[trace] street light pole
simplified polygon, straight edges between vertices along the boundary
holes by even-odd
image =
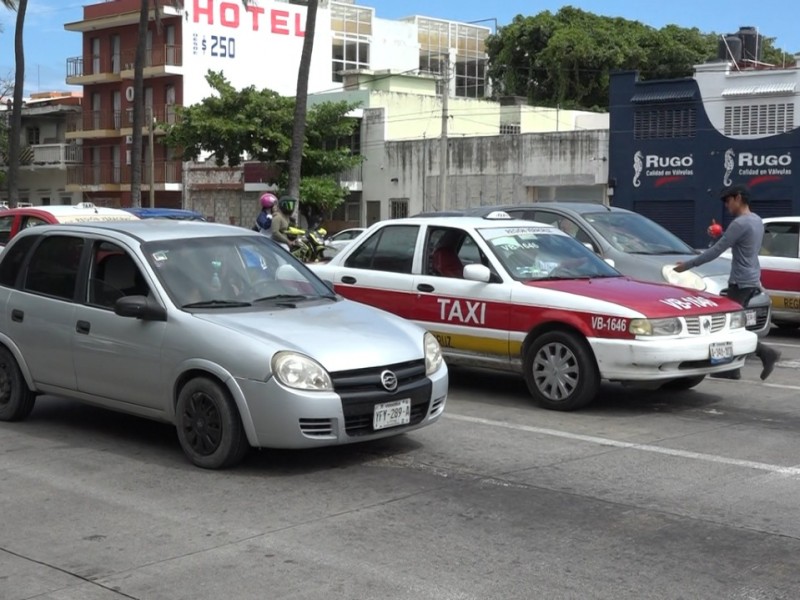
[[[150,208],[154,208],[155,204],[155,183],[154,170],[155,166],[154,153],[154,128],[155,120],[152,106],[148,106],[148,113],[149,149],[149,161],[150,165],[149,186],[149,202]]]

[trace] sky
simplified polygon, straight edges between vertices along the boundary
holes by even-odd
[[[800,29],[797,25],[800,14],[800,2],[796,0],[766,0],[760,3],[752,0],[573,0],[567,3],[547,0],[497,0],[490,2],[483,0],[357,0],[358,4],[375,7],[378,18],[394,19],[417,14],[432,17],[464,21],[478,21],[490,27],[507,25],[517,14],[534,15],[545,10],[556,12],[564,5],[571,5],[596,14],[636,20],[658,28],[668,24],[697,28],[704,32],[731,33],[743,26],[756,26],[762,35],[776,39],[775,46],[790,53],[800,53]],[[65,84],[67,58],[81,55],[81,33],[64,31],[63,24],[81,20],[83,4],[93,4],[96,0],[30,0],[26,15],[25,55],[26,59],[25,93],[56,90],[80,90]],[[15,13],[0,8],[0,80],[13,79]]]

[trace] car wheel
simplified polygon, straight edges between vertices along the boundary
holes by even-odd
[[[660,386],[662,390],[679,391],[688,390],[697,386],[705,379],[705,375],[698,375],[700,376],[686,377],[672,380]]]
[[[0,421],[15,421],[24,419],[32,412],[35,402],[36,394],[29,389],[15,358],[7,348],[0,346]]]
[[[595,397],[600,385],[600,378],[595,360],[588,345],[576,334],[560,331],[551,331],[534,339],[526,349],[523,360],[524,378],[531,394],[542,407],[550,409],[566,411],[578,409],[586,405]]]
[[[179,393],[176,410],[176,424],[179,441],[187,457],[197,466],[210,469],[219,469],[233,466],[241,461],[249,448],[239,413],[228,391],[220,383],[205,377],[197,377],[186,383]]]

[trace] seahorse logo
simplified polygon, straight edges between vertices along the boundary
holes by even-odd
[[[723,185],[728,186],[732,185],[731,175],[734,169],[735,163],[735,153],[733,149],[729,148],[724,155],[724,160],[725,174],[723,178]]]
[[[643,168],[643,155],[641,151],[637,151],[634,155],[633,162],[634,175],[633,180],[633,186],[637,188],[641,186],[640,178]]]

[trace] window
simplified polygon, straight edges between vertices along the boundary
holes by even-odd
[[[26,229],[32,227],[50,224],[46,221],[38,217],[32,216],[23,216],[21,222],[20,230]]]
[[[599,254],[599,249],[592,240],[590,236],[573,219],[547,211],[535,211],[533,215],[532,220],[552,225],[557,227],[593,251]]]
[[[794,128],[794,104],[789,102],[784,104],[773,104],[730,106],[725,106],[724,127],[724,134],[732,136],[741,135],[765,135],[778,134],[790,131]]]
[[[0,244],[6,244],[10,239],[14,221],[15,216],[12,215],[0,217]]]
[[[393,219],[404,218],[408,217],[408,199],[390,199],[390,218]]]
[[[507,124],[501,124],[499,130],[500,135],[516,135],[521,133],[521,124],[516,124],[511,123]]]
[[[800,223],[769,223],[765,225],[765,232],[760,255],[793,258],[800,256],[799,248],[800,232]]]
[[[352,254],[348,258],[344,266],[351,268],[367,269],[402,273],[411,273],[414,253],[419,227],[415,225],[384,226],[374,234]]]
[[[26,130],[26,137],[28,145],[36,145],[40,144],[40,129],[37,127],[27,127]]]
[[[108,242],[98,242],[93,250],[89,283],[89,304],[111,309],[119,298],[134,295],[148,295],[150,289],[135,261],[120,247]]]
[[[427,264],[424,268],[425,273],[431,275],[445,277],[463,278],[463,268],[469,264],[482,264],[489,266],[488,260],[472,238],[464,230],[449,228],[429,228],[425,254]]]
[[[634,114],[634,139],[657,139],[692,138],[696,137],[696,108],[672,108],[666,109],[637,110]]]
[[[35,250],[32,256],[28,268],[24,288],[25,290],[67,300],[74,298],[80,260],[84,242],[82,238],[67,236],[52,236],[44,239]]]
[[[372,33],[372,17],[373,11],[369,8],[331,4],[331,27],[333,35],[332,50],[332,80],[336,82],[344,81],[340,72],[346,70],[369,69],[370,63],[370,45]]]
[[[16,284],[17,277],[22,264],[30,249],[38,238],[34,236],[30,236],[21,239],[2,255],[2,262],[0,262],[0,285],[12,287]]]

